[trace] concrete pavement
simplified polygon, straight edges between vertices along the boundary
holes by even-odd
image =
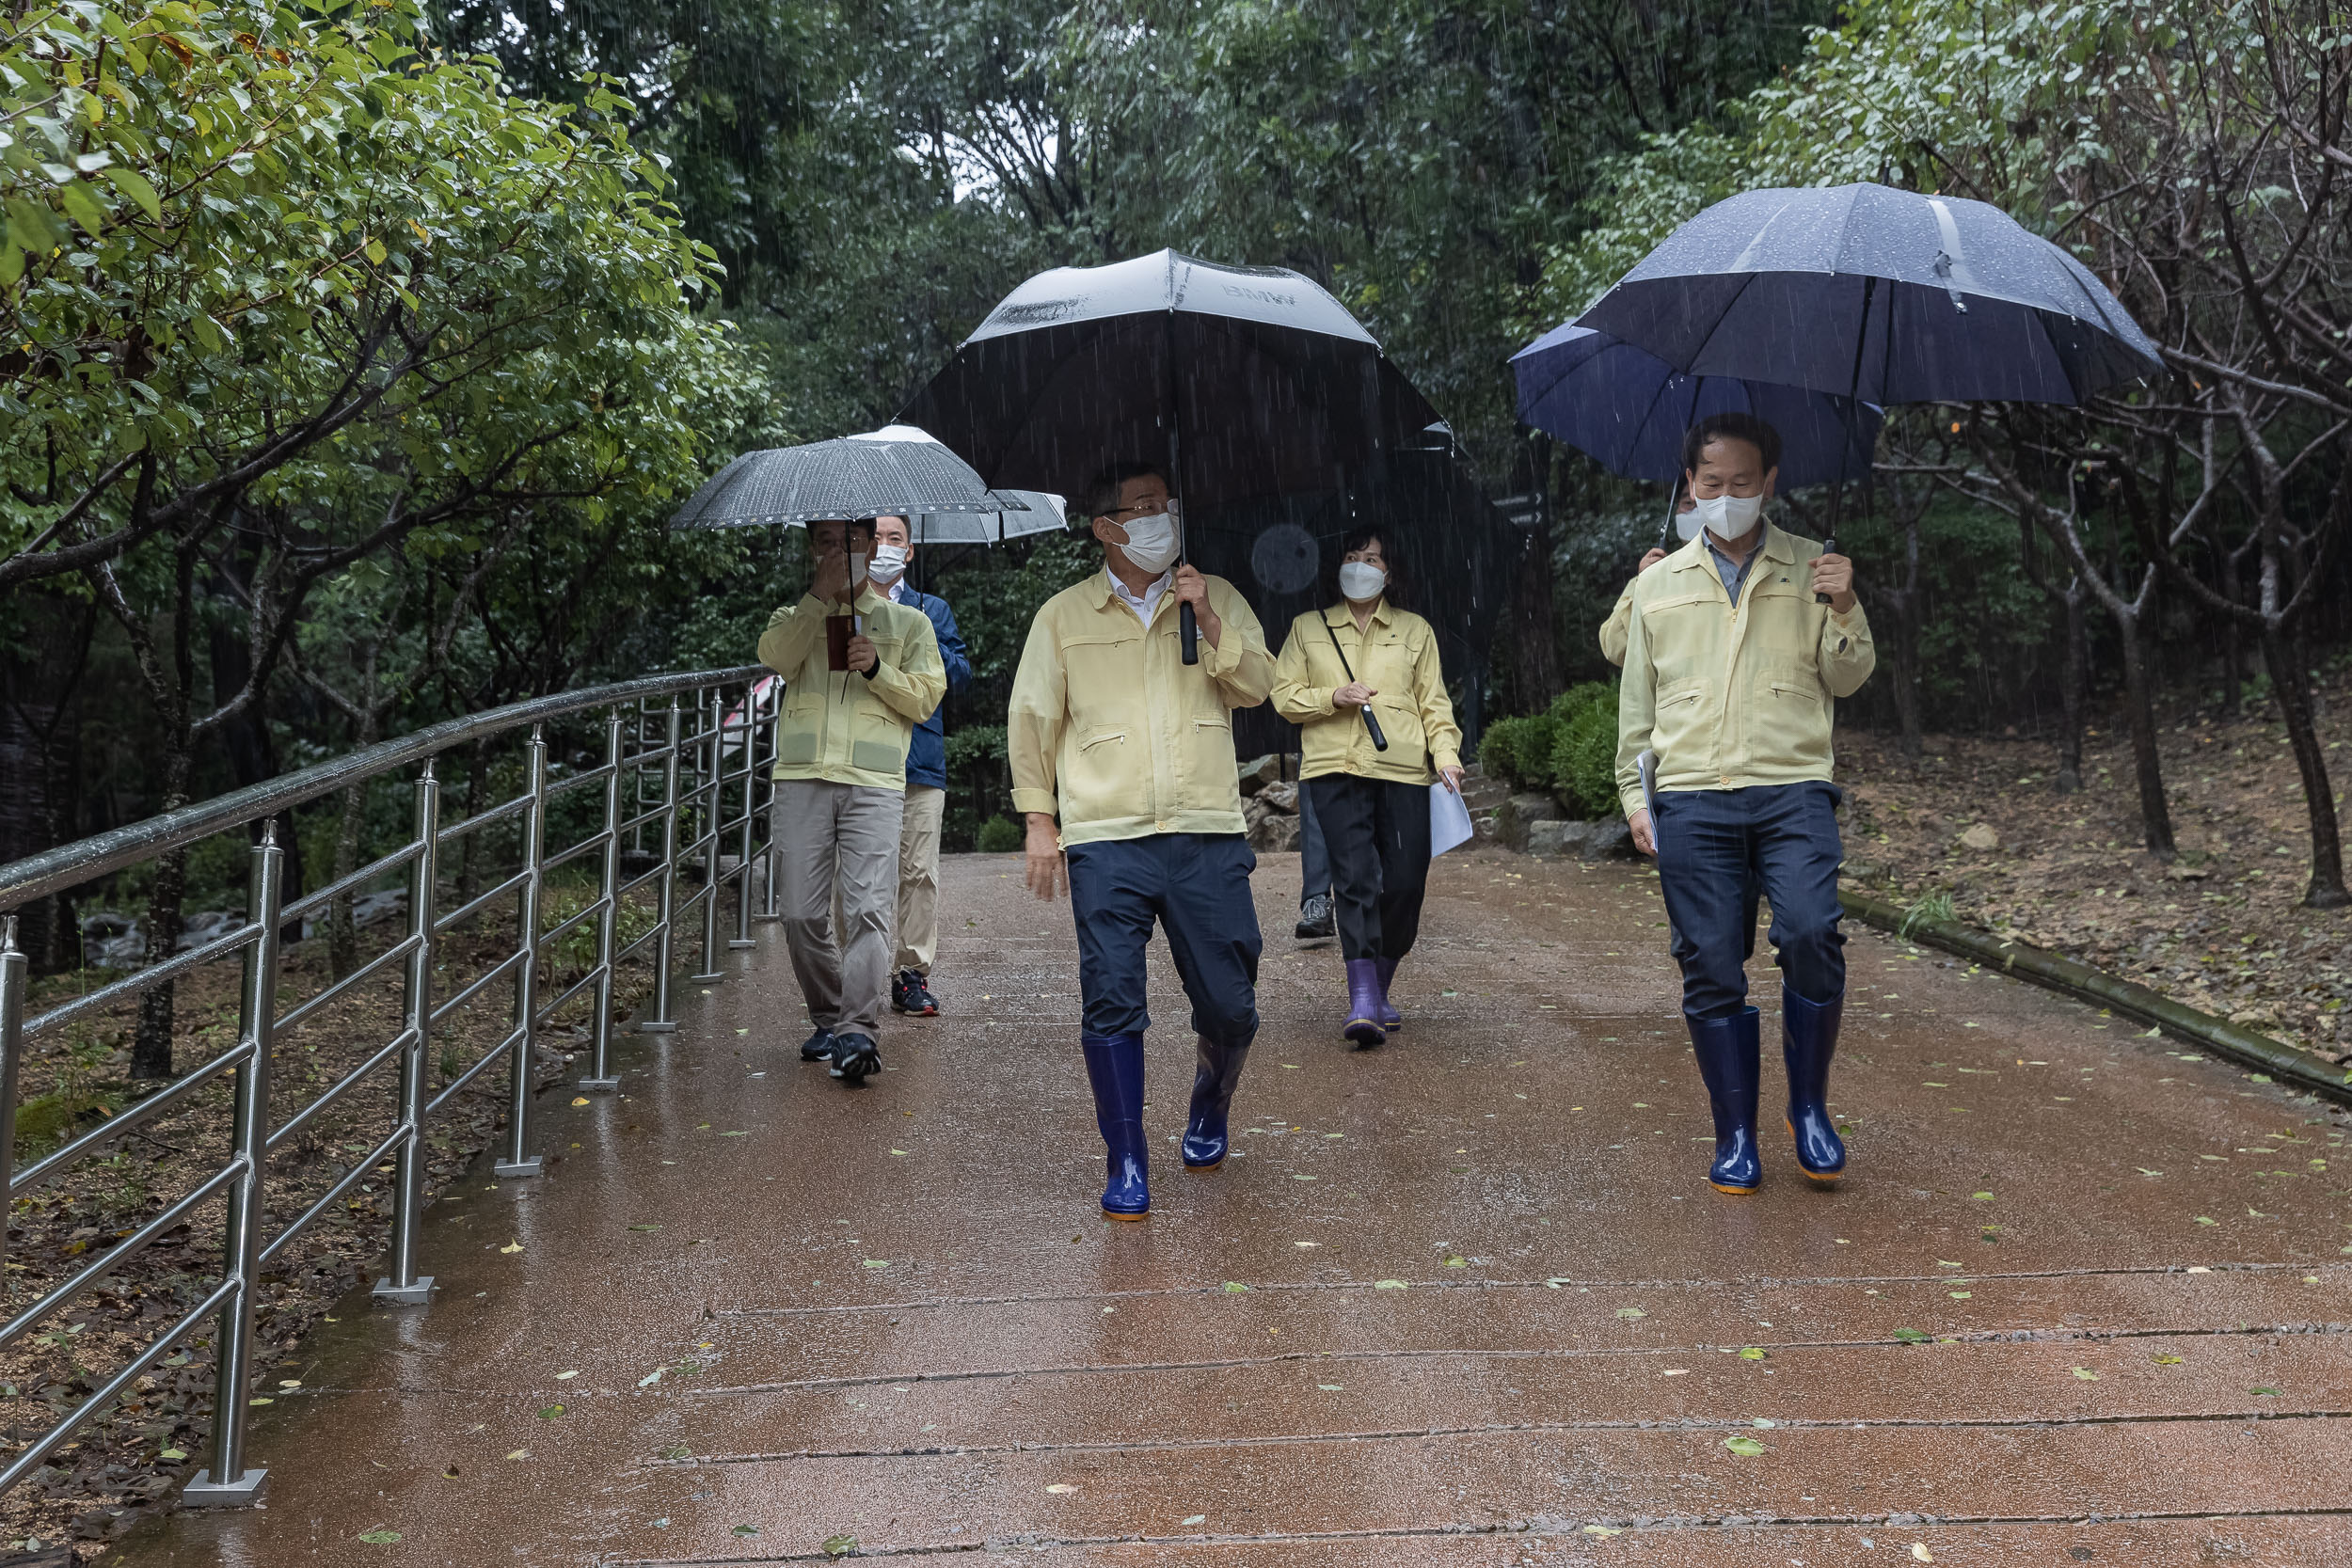
[[[130,1564],[755,1563],[1008,1552],[1052,1564],[1713,1564],[2339,1563],[2352,1560],[2352,1172],[2342,1115],[2072,1004],[1850,927],[1852,989],[1832,1103],[1851,1130],[1852,1175],[1835,1190],[1804,1181],[1768,1115],[1766,1187],[1743,1200],[1707,1188],[1708,1111],[1679,1028],[1654,880],[1639,866],[1539,863],[1484,849],[1438,862],[1422,944],[1396,987],[1408,1026],[1375,1053],[1345,1046],[1337,951],[1295,948],[1295,857],[1261,865],[1264,1027],[1234,1108],[1236,1156],[1213,1175],[1183,1174],[1173,1154],[1191,1071],[1182,993],[1155,958],[1150,1123],[1167,1141],[1147,1224],[1100,1219],[1101,1148],[1074,1045],[1076,989],[1069,913],[1021,890],[1018,857],[950,857],[943,874],[942,1018],[885,1026],[883,1076],[850,1091],[795,1059],[803,1013],[773,935],[628,1061],[622,1097],[543,1100],[543,1180],[470,1180],[429,1215],[425,1264],[442,1288],[427,1310],[345,1309],[257,1420],[252,1451],[272,1472],[266,1510],[163,1520],[122,1548]],[[1770,1105],[1777,1096],[1772,971],[1759,958]]]

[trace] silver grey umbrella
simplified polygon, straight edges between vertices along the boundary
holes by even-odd
[[[911,542],[916,545],[991,545],[1037,533],[1061,531],[1066,525],[1064,497],[1030,489],[999,491],[1025,504],[1025,510],[1010,507],[992,513],[917,514],[910,518]],[[896,423],[851,436],[850,440],[937,443],[934,437],[918,426]]]
[[[974,469],[936,441],[850,438],[745,452],[707,482],[672,519],[673,528],[714,528],[772,525],[800,526],[818,520],[867,518],[883,515],[985,515],[1028,511],[1028,502],[989,489]]]

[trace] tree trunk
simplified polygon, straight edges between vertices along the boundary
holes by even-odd
[[[2061,794],[2078,793],[2083,787],[2082,761],[2088,691],[2089,654],[2085,587],[2078,577],[2059,597],[2063,611],[2063,650],[2060,687],[2060,730],[2055,792]]]
[[[2274,623],[2264,629],[2262,642],[2277,700],[2295,754],[2307,804],[2312,840],[2311,871],[2303,906],[2324,910],[2352,906],[2352,895],[2344,885],[2339,826],[2322,745],[2316,734],[2306,665],[2298,658],[2294,638]]]
[[[2233,720],[2242,717],[2244,660],[2240,623],[2235,615],[2221,616],[2223,651],[2222,715]],[[2241,600],[2237,555],[2217,544],[2218,593],[2234,604]]]
[[[1923,753],[1923,721],[1919,686],[1918,630],[1915,593],[1886,589],[1879,596],[1891,623],[1888,651],[1894,667],[1891,692],[1897,714],[1899,750],[1905,757],[1916,759]]]
[[[2142,613],[2137,611],[2115,615],[2122,637],[2126,705],[2147,848],[2160,860],[2169,862],[2177,854],[2162,775],[2146,650],[2141,638]]]
[[[1511,623],[1513,705],[1519,712],[1541,712],[1560,691],[1551,568],[1552,538],[1549,516],[1523,531],[1522,547],[1512,593]]]
[[[331,877],[337,882],[356,872],[367,792],[365,784],[354,784],[342,792]],[[328,949],[332,979],[341,980],[353,972],[358,964],[358,945],[352,894],[346,892],[330,900],[328,922]]]
[[[185,881],[186,849],[183,847],[158,858],[144,924],[143,962],[151,967],[173,955],[183,929],[183,901]],[[167,1080],[174,1076],[173,1052],[175,1022],[173,983],[167,982],[143,993],[133,1048],[130,1075],[134,1081]],[[158,812],[167,813],[187,803],[192,769],[192,738],[183,728],[172,727],[166,730],[165,788]]]

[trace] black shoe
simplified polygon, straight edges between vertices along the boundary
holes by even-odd
[[[1315,893],[1302,901],[1298,919],[1294,931],[1295,938],[1301,941],[1330,939],[1336,935],[1335,913],[1332,900],[1329,893]]]
[[[865,1035],[846,1033],[834,1037],[832,1059],[831,1076],[851,1084],[859,1084],[866,1076],[882,1069],[877,1044]]]
[[[827,1029],[818,1028],[800,1047],[800,1057],[804,1062],[831,1061],[835,1048],[835,1037]]]
[[[896,1012],[919,1016],[936,1016],[939,1011],[937,1001],[928,990],[926,975],[908,969],[893,976],[891,1005]]]

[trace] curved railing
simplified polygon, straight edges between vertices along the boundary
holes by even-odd
[[[0,1348],[50,1322],[214,1199],[226,1198],[220,1282],[144,1347],[109,1370],[88,1398],[0,1468],[0,1491],[14,1485],[184,1339],[216,1315],[215,1408],[208,1460],[183,1493],[189,1506],[246,1505],[260,1498],[267,1472],[246,1465],[244,1435],[254,1377],[256,1287],[267,1264],[387,1161],[392,1161],[389,1270],[373,1290],[383,1302],[424,1303],[435,1282],[414,1272],[418,1224],[423,1205],[424,1136],[453,1098],[504,1065],[506,1110],[496,1171],[502,1178],[539,1175],[530,1117],[534,1047],[550,1017],[584,997],[594,1000],[582,1090],[616,1089],[610,1042],[615,969],[639,953],[649,953],[654,990],[642,1031],[673,1031],[671,968],[679,923],[699,910],[700,982],[718,981],[721,888],[734,882],[734,947],[751,946],[755,863],[768,859],[759,804],[771,794],[772,729],[760,723],[760,666],[659,676],[529,701],[460,719],[1,867],[0,911],[258,823],[248,866],[245,919],[220,935],[28,1017],[29,973],[13,913],[0,914],[0,1185],[10,1203],[171,1113],[200,1108],[199,1092],[228,1077],[227,1160],[59,1284],[8,1316]],[[235,955],[243,965],[234,1041],[162,1088],[16,1171],[11,1151],[26,1043]],[[289,810],[415,767],[413,830],[403,845],[290,904],[282,899],[283,857],[274,824]],[[272,1090],[273,1040],[399,964],[402,1026],[331,1085],[298,1105]],[[286,929],[385,878],[406,874],[406,933],[307,999],[282,1006],[278,968]],[[263,1184],[273,1153],[352,1091],[386,1073],[395,1075],[392,1119],[364,1155],[297,1215],[270,1215]],[[458,821],[443,822],[437,758],[524,731],[521,791]],[[428,1093],[436,1030],[504,981],[512,987],[512,1028],[495,1047]],[[513,899],[515,949],[443,997],[436,998],[437,955],[450,931]],[[444,851],[468,836],[512,821],[516,868],[444,913],[437,906]],[[551,781],[547,725],[601,715],[603,761]],[[580,978],[549,1001],[538,993],[550,945],[593,920],[596,956]],[[590,856],[597,868],[596,896],[548,926],[540,902],[549,871]],[[600,824],[560,848],[547,845],[551,805],[601,784]],[[617,913],[642,889],[652,889],[654,922],[634,942],[619,942]],[[649,866],[624,879],[625,845],[635,843]],[[691,871],[699,886],[680,904],[679,872]],[[766,912],[772,918],[774,879],[764,876]]]

